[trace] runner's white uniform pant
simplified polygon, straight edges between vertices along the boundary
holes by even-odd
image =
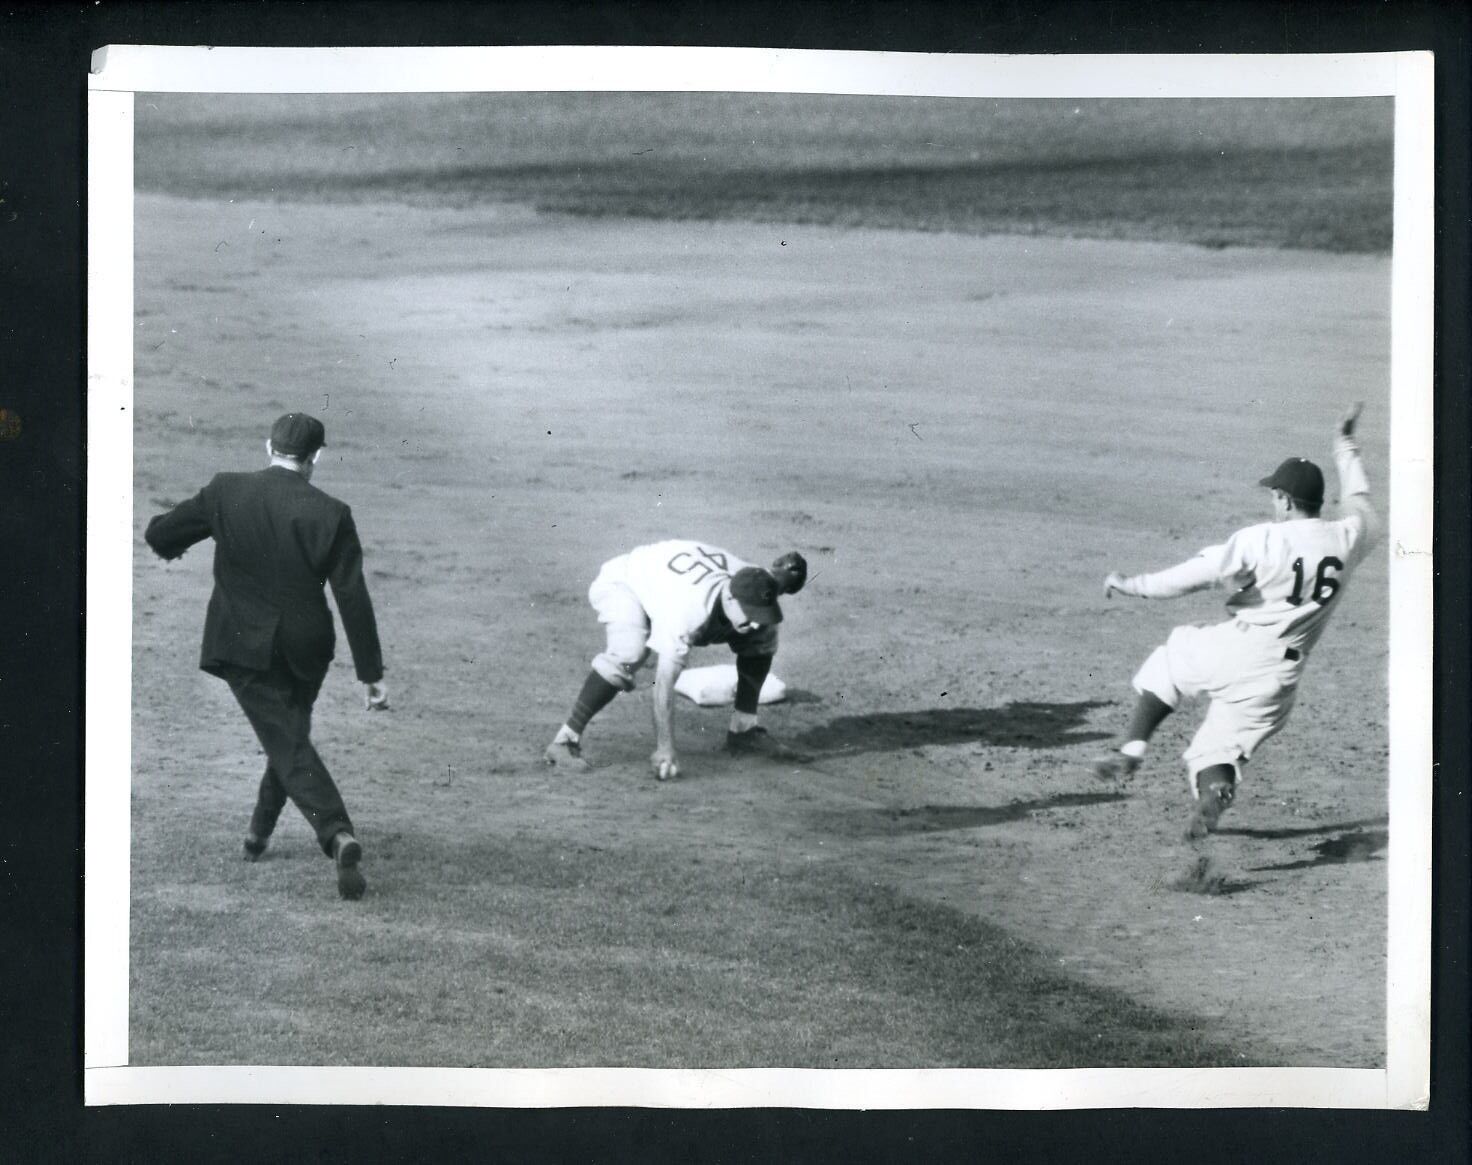
[[[1216,624],[1179,626],[1146,660],[1132,680],[1136,692],[1150,692],[1174,710],[1184,698],[1204,694],[1211,698],[1207,713],[1184,755],[1194,794],[1197,773],[1218,764],[1232,765],[1240,778],[1242,764],[1249,760],[1256,748],[1285,725],[1296,698],[1304,657],[1271,632],[1234,620]]]

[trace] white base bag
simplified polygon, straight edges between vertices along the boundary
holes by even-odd
[[[734,703],[738,680],[736,665],[728,663],[687,669],[680,674],[675,685],[675,691],[698,705],[705,706],[728,705]],[[781,702],[786,696],[786,684],[770,672],[764,681],[758,699],[760,705]]]

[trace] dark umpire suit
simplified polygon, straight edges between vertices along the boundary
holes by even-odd
[[[310,459],[324,442],[321,423],[303,414],[287,414],[272,428],[272,452],[297,457],[307,473],[276,464],[254,473],[220,473],[194,497],[150,521],[144,537],[159,556],[172,560],[206,537],[215,539],[214,584],[205,622],[200,668],[227,680],[268,757],[249,831],[261,845],[248,856],[263,850],[288,797],[303,812],[327,855],[341,858],[333,839],[340,833],[352,838],[352,825],[338,789],[309,739],[312,707],[334,654],[335,633],[322,585],[331,585],[360,682],[373,685],[382,679],[383,665],[374,612],[363,575],[361,546],[349,507],[309,483]]]

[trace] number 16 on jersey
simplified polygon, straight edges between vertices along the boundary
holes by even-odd
[[[1308,597],[1311,601],[1323,605],[1332,599],[1340,587],[1340,580],[1329,571],[1342,571],[1343,563],[1337,556],[1328,556],[1318,562],[1314,577],[1314,583],[1312,591]],[[1304,560],[1301,556],[1293,561],[1294,587],[1287,600],[1294,606],[1300,605],[1304,600],[1303,592],[1306,580]]]

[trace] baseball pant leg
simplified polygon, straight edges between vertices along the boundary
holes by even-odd
[[[589,598],[605,628],[606,649],[592,660],[592,668],[611,685],[626,693],[634,688],[634,674],[648,658],[649,619],[633,590],[623,583],[607,577],[606,567],[590,588]]]
[[[1230,765],[1240,781],[1242,767],[1260,746],[1286,724],[1296,699],[1301,662],[1287,659],[1280,639],[1241,629],[1230,628],[1218,635],[1217,672],[1205,687],[1212,700],[1202,722],[1184,755],[1195,793],[1200,772],[1215,765]]]
[[[1208,685],[1215,628],[1184,625],[1173,629],[1165,643],[1159,646],[1149,655],[1133,677],[1132,684],[1138,694],[1150,693],[1171,709],[1178,709],[1183,700],[1201,692]]]
[[[1197,790],[1197,778],[1202,771],[1215,765],[1231,765],[1240,781],[1243,766],[1260,746],[1286,724],[1296,698],[1296,687],[1247,694],[1238,698],[1214,697],[1200,726],[1183,755],[1189,772],[1193,795]]]
[[[260,839],[268,838],[273,833],[281,812],[288,800],[285,788],[272,765],[268,762],[259,786],[256,804],[250,823],[250,833]]]
[[[309,739],[311,711],[319,685],[295,677],[281,660],[276,660],[267,672],[242,671],[229,677],[231,689],[256,734],[284,793],[296,805],[313,829],[324,853],[331,855],[332,838],[339,832],[352,832],[352,825],[336,784]]]

